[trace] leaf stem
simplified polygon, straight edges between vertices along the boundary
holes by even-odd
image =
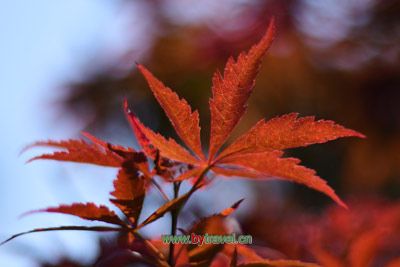
[[[176,235],[177,226],[180,209],[179,208],[177,209],[173,209],[171,212],[171,235]],[[174,266],[175,265],[174,254],[175,249],[175,245],[172,241],[169,246],[169,253],[168,264],[169,262],[170,266]],[[174,182],[173,185],[174,195],[174,199],[178,198],[179,196],[179,191],[181,183],[182,182]]]
[[[177,226],[179,214],[182,209],[191,196],[199,187],[199,186],[203,180],[209,170],[211,169],[212,165],[208,165],[202,172],[197,179],[192,187],[189,191],[189,196],[183,204],[177,209],[172,210],[171,213],[171,235],[176,235]],[[170,245],[168,262],[171,266],[175,266],[174,253],[175,248],[175,244],[171,241]],[[179,197],[179,190],[181,183],[182,182],[174,182],[173,187],[174,185],[174,199],[175,199]]]
[[[168,197],[158,182],[153,178],[154,179],[151,179],[152,184],[157,188],[161,195],[164,199],[164,200],[168,202],[169,201],[170,201]]]

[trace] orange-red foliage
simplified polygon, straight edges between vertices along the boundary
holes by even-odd
[[[114,182],[114,188],[110,201],[120,209],[127,220],[120,219],[115,213],[104,206],[96,206],[92,203],[84,204],[78,203],[45,209],[42,211],[69,214],[88,220],[97,220],[116,225],[117,227],[99,227],[67,226],[55,228],[36,229],[30,232],[58,230],[84,230],[117,231],[127,234],[129,243],[138,242],[150,253],[141,256],[140,260],[159,266],[181,265],[194,264],[198,266],[278,266],[315,266],[317,265],[293,260],[266,260],[248,247],[218,244],[176,246],[181,251],[173,250],[174,245],[169,246],[171,254],[169,259],[159,242],[151,242],[142,237],[139,230],[168,213],[172,214],[173,222],[172,233],[177,225],[177,216],[192,194],[207,183],[206,176],[211,172],[229,177],[238,176],[259,180],[277,178],[303,184],[328,196],[342,206],[346,206],[324,180],[317,176],[314,170],[301,166],[299,159],[282,157],[285,149],[311,145],[349,136],[364,137],[360,133],[345,128],[330,121],[315,121],[313,117],[298,118],[297,113],[289,114],[266,121],[262,120],[225,149],[221,148],[245,112],[247,101],[254,87],[256,76],[261,66],[262,59],[275,37],[275,26],[273,18],[263,38],[247,52],[243,52],[235,59],[229,58],[222,75],[218,70],[214,75],[212,82],[212,96],[209,102],[211,117],[211,126],[208,155],[204,155],[200,140],[200,125],[198,112],[192,110],[188,103],[160,81],[142,65],[136,66],[145,78],[156,99],[164,110],[176,132],[188,149],[184,147],[172,138],[166,138],[143,125],[124,102],[125,112],[143,152],[110,144],[84,132],[84,134],[92,143],[78,140],[38,142],[34,145],[54,147],[61,150],[50,154],[45,154],[32,159],[47,159],[94,164],[118,168],[118,174]],[[230,232],[225,225],[225,218],[238,208],[241,200],[218,214],[205,218],[194,224],[187,232],[206,234],[225,234]],[[148,217],[140,222],[140,215],[148,187],[153,185],[161,192],[166,202]],[[174,187],[173,199],[169,198],[154,178],[160,176]],[[192,188],[179,196],[180,183],[191,178]],[[375,235],[365,237],[365,239],[374,241]],[[366,251],[365,247],[358,245],[358,251]],[[25,233],[11,237],[8,241]]]

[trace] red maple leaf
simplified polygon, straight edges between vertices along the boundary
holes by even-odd
[[[211,170],[218,174],[229,176],[240,176],[253,179],[279,178],[303,184],[313,189],[326,194],[343,207],[346,206],[335,193],[333,189],[312,170],[300,165],[300,159],[282,157],[285,149],[307,146],[313,144],[322,143],[342,137],[364,137],[363,135],[327,120],[316,120],[312,117],[298,118],[298,114],[294,113],[274,118],[268,121],[262,120],[223,150],[220,149],[245,112],[246,108],[246,103],[253,89],[262,59],[273,41],[275,34],[275,26],[272,20],[263,38],[247,52],[241,53],[236,60],[229,58],[222,75],[218,70],[214,75],[210,102],[211,122],[210,143],[208,157],[204,157],[200,142],[200,130],[198,112],[191,109],[187,102],[162,83],[142,65],[137,66],[147,81],[150,88],[171,122],[178,135],[191,151],[191,153],[171,138],[167,139],[146,127],[126,108],[127,115],[133,125],[135,133],[140,132],[139,140],[147,140],[141,143],[145,152],[149,144],[158,150],[162,156],[176,161],[194,166],[189,173],[179,176],[179,180],[197,177],[206,170]],[[150,152],[146,154],[151,157]]]

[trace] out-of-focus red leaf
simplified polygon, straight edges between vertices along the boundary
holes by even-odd
[[[387,263],[385,267],[400,267],[400,257],[395,259]]]
[[[385,233],[384,229],[378,228],[366,232],[359,235],[352,243],[349,250],[348,259],[350,266],[355,267],[361,267],[370,266],[372,261],[376,254],[379,246],[380,241],[384,238]]]
[[[228,234],[225,224],[223,219],[228,216],[236,210],[239,206],[243,200],[243,198],[232,205],[231,207],[227,208],[219,213],[202,219],[192,226],[188,233],[195,233],[201,235],[223,235]],[[189,261],[192,265],[199,266],[210,266],[210,264],[213,260],[216,255],[224,248],[224,244],[202,244],[200,245],[194,244],[187,246]]]
[[[330,197],[341,206],[346,207],[346,206],[335,193],[334,191],[326,182],[316,175],[314,170],[299,165],[300,160],[293,158],[281,158],[283,152],[279,151],[271,151],[269,152],[255,153],[232,155],[222,159],[221,163],[235,165],[255,170],[270,178],[273,177],[280,178],[306,185],[307,186],[315,190],[322,192]]]
[[[313,255],[320,264],[325,267],[343,267],[344,265],[342,261],[337,257],[328,252],[323,249],[318,245],[313,245],[310,249]]]
[[[113,203],[124,213],[132,224],[136,225],[142,208],[145,196],[146,186],[145,181],[143,177],[139,175],[139,170],[135,167],[134,162],[130,161],[123,162],[123,167],[119,170],[117,178],[114,181],[114,191],[110,193],[114,198],[109,200]]]
[[[48,154],[44,154],[33,158],[28,161],[29,162],[40,159],[47,159],[61,161],[65,161],[81,163],[86,163],[104,166],[113,167],[119,167],[123,160],[120,156],[115,153],[96,144],[89,144],[82,140],[71,140],[64,141],[45,141],[37,142],[31,146],[48,147],[52,147],[61,149],[64,151],[58,151]]]
[[[107,207],[103,205],[98,206],[93,203],[74,203],[70,205],[61,205],[57,207],[50,207],[45,209],[33,211],[28,213],[29,214],[39,212],[45,212],[60,213],[67,214],[79,217],[83,219],[95,221],[100,221],[118,225],[125,226],[125,223],[116,215],[114,211],[111,210]]]
[[[157,100],[165,112],[174,128],[176,132],[184,143],[201,159],[204,159],[201,144],[200,137],[199,114],[197,110],[192,112],[190,105],[184,99],[180,98],[177,94],[167,87],[142,65],[137,65],[138,68],[147,81],[149,86]]]
[[[177,267],[187,267],[188,261],[188,260],[186,252],[183,248],[184,244],[175,244],[175,263]],[[168,254],[169,250],[169,244],[164,243],[161,239],[157,239],[153,240],[148,240],[147,242],[153,245],[161,254],[160,256],[165,258]]]
[[[225,246],[224,253],[226,255],[232,255],[233,258],[234,253],[237,253],[237,262],[240,258],[241,263],[236,265],[239,267],[248,267],[253,266],[257,267],[258,266],[262,267],[267,266],[273,267],[277,266],[288,267],[317,267],[321,265],[312,263],[308,263],[300,261],[294,260],[285,260],[287,259],[279,260],[275,260],[265,259],[260,256],[253,250],[249,247],[244,245],[238,244],[235,245],[229,244]]]
[[[196,244],[192,244],[187,246],[189,261],[192,265],[199,266],[209,266],[216,254],[223,250],[224,244],[202,244],[200,245]],[[204,236],[205,234],[212,235],[223,235],[228,234],[226,227],[223,220],[224,216],[220,215],[214,215],[203,219],[196,223],[188,232],[193,233]]]
[[[242,52],[236,61],[231,57],[226,64],[223,75],[218,71],[214,74],[212,84],[212,97],[209,102],[211,114],[210,149],[208,158],[212,159],[218,150],[232,131],[246,110],[246,103],[251,93],[255,83],[255,79],[260,67],[262,58],[272,43],[275,33],[275,26],[273,18],[266,33],[259,43],[253,46],[248,53]]]
[[[260,152],[274,150],[281,150],[298,147],[306,146],[318,143],[323,143],[343,137],[363,137],[365,136],[353,130],[347,129],[340,125],[336,124],[332,121],[326,120],[318,120],[317,122],[313,116],[298,118],[298,113],[292,113],[277,117],[267,121],[261,120],[247,132],[237,139],[227,148],[223,151],[219,157],[223,157],[230,154],[241,152]]]
[[[244,245],[238,244],[236,246],[237,254],[244,258],[245,261],[259,261],[264,259],[260,256],[253,250],[249,247]]]

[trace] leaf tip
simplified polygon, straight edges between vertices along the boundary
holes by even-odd
[[[337,196],[335,192],[332,193],[334,194],[329,194],[329,198],[330,196],[338,205],[346,210],[349,210],[349,208],[345,202],[338,196]]]
[[[233,213],[240,205],[244,200],[244,198],[241,199],[233,204],[232,206],[224,210],[220,213],[222,216],[226,217]]]
[[[129,113],[131,112],[129,108],[129,106],[128,99],[125,97],[124,96],[122,106],[124,111],[126,112],[124,113]]]
[[[32,162],[37,160],[40,159],[41,156],[36,156],[34,157],[29,159],[25,161],[25,164],[29,164],[32,163]]]
[[[237,209],[241,203],[246,199],[243,198],[239,200],[232,205],[232,208]]]
[[[43,212],[46,210],[32,210],[24,212],[17,217],[19,219],[21,219],[27,216],[31,215],[35,213]]]
[[[359,132],[355,131],[354,132],[354,137],[363,138],[361,139],[366,139],[367,137],[367,136]]]
[[[140,73],[147,79],[148,75],[150,75],[150,71],[145,67],[143,66],[145,65],[140,64],[136,64],[136,66]]]

